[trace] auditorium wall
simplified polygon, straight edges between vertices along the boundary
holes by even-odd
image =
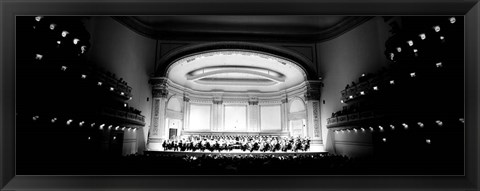
[[[372,73],[376,72],[383,67],[387,67],[387,61],[384,55],[385,43],[389,36],[390,26],[384,21],[382,17],[375,17],[370,20],[339,36],[333,39],[323,42],[317,44],[317,49],[319,73],[323,80],[324,85],[321,96],[321,101],[325,101],[321,108],[322,131],[322,135],[326,149],[331,152],[335,152],[333,141],[334,136],[327,136],[327,134],[331,135],[326,128],[327,119],[331,117],[332,113],[340,110],[346,105],[340,102],[341,92],[345,86],[353,81],[357,82],[362,73]],[[357,140],[358,136],[349,137],[349,144],[337,142],[336,146],[341,148],[343,154],[353,153],[357,147],[352,145],[356,143],[364,144],[363,140]]]
[[[92,17],[84,19],[84,23],[91,36],[90,41],[91,47],[87,54],[87,60],[115,74],[119,78],[123,78],[132,89],[133,99],[127,102],[129,105],[141,111],[141,113],[145,118],[146,127],[140,128],[136,131],[137,143],[128,144],[124,145],[124,153],[132,153],[136,152],[135,146],[138,145],[138,152],[143,152],[150,124],[151,110],[151,88],[148,82],[150,75],[154,70],[155,58],[156,40],[147,38],[129,29],[112,18],[100,16],[98,17]],[[132,138],[127,136],[124,138]]]

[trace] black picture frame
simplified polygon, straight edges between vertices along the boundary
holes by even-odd
[[[1,61],[0,74],[0,103],[1,107],[0,114],[0,188],[6,190],[19,190],[36,189],[50,190],[54,189],[67,190],[148,190],[152,189],[173,190],[251,190],[255,189],[266,190],[315,190],[319,189],[338,190],[362,189],[401,190],[479,190],[478,125],[478,108],[479,41],[480,7],[478,0],[457,1],[453,0],[418,0],[414,1],[396,0],[381,1],[327,0],[274,1],[270,0],[232,0],[227,2],[219,0],[196,1],[192,0],[169,1],[165,0],[158,1],[146,0],[139,2],[131,0],[122,0],[93,2],[77,0],[67,1],[52,1],[44,0],[36,1],[19,0],[17,1],[0,1],[1,24],[0,28]],[[465,176],[310,176],[15,176],[15,16],[20,15],[160,15],[166,15],[330,15],[465,15],[465,108],[466,130],[465,134],[466,172]]]

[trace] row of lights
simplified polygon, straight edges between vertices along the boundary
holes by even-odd
[[[437,25],[432,27],[434,31],[438,33],[441,29],[439,25]],[[421,33],[417,35],[419,36],[421,40],[425,40],[426,39],[426,35],[425,33]],[[449,20],[451,24],[454,24],[456,22],[456,18],[454,17],[450,17]],[[413,40],[409,40],[405,42],[410,46],[413,46],[414,44]],[[393,60],[394,60],[395,53],[390,53],[390,59]],[[402,50],[402,48],[401,47],[397,47],[396,49],[399,54]],[[443,36],[439,36],[440,40],[445,40],[445,37]],[[418,52],[418,49],[413,49],[413,52],[416,53]]]
[[[425,142],[428,144],[431,144],[431,139],[427,138],[426,140],[425,138]],[[382,138],[382,142],[387,142],[387,140],[384,136],[384,138]]]
[[[64,29],[61,33],[61,36],[65,38],[69,34],[71,33],[65,30]],[[49,25],[50,30],[55,30],[55,29],[57,25],[54,23],[53,23]],[[80,47],[81,49],[81,54],[84,54],[86,50],[86,46],[84,45]],[[73,40],[73,44],[77,45],[80,40],[81,39],[75,38]],[[37,22],[40,22],[43,17],[42,16],[39,16],[35,17],[35,19]],[[57,44],[61,44],[61,41],[57,41]]]
[[[344,132],[350,133],[350,131],[354,131],[356,134],[359,130],[360,131],[363,133],[367,132],[366,131],[366,129],[362,127],[363,128],[354,128],[350,129],[334,130],[334,131],[336,134],[341,133],[346,133]],[[439,127],[443,126],[443,122],[440,120],[436,120],[435,122]],[[400,124],[403,126],[405,130],[407,130],[409,129],[409,125],[405,123]],[[417,122],[418,127],[422,128],[425,126],[424,123],[420,122]],[[385,128],[379,124],[378,129],[381,132],[383,132]],[[395,130],[395,126],[391,124],[388,126],[392,129],[390,130]],[[372,132],[373,132],[376,130],[372,127],[367,128]],[[458,120],[462,123],[464,123],[466,121],[462,118],[461,118]]]
[[[439,68],[441,68],[443,66],[442,62],[438,62],[437,64],[436,62],[436,67]],[[418,75],[414,72],[412,72],[409,74],[411,78],[417,77],[415,76]],[[378,86],[374,86],[372,88],[374,91],[378,91],[379,90]],[[390,80],[389,83],[390,85],[394,85],[395,84],[395,80]],[[361,91],[360,94],[360,95],[364,95],[366,94],[365,91]],[[354,97],[353,95],[349,95],[348,99],[353,99]],[[346,102],[342,99],[341,102],[342,103]],[[364,76],[363,73],[362,76]]]
[[[68,67],[66,66],[61,66],[61,70],[65,72],[66,71]],[[87,75],[85,74],[81,74],[81,78],[84,79],[88,78],[87,77]],[[98,86],[102,86],[103,84],[103,82],[99,81],[97,83]],[[125,93],[124,92],[120,92],[121,97],[122,96],[125,96]],[[112,87],[109,88],[110,91],[114,91],[114,88]],[[130,95],[129,100],[133,99],[132,98]],[[38,54],[37,55],[38,57]]]
[[[136,128],[129,128],[117,126],[113,129],[117,130],[121,129],[123,132],[126,128],[128,130],[126,131],[131,131],[135,132],[136,130]],[[73,119],[69,119],[66,121],[66,125],[71,125],[73,121]],[[33,121],[37,121],[40,117],[37,115],[35,116],[33,116],[32,119]],[[58,119],[55,117],[50,120],[52,124],[53,123],[57,123],[56,122]],[[100,126],[99,124],[99,129],[102,131],[106,124],[101,124]],[[85,124],[85,121],[80,121],[79,124],[80,128],[81,127]],[[109,125],[108,128],[108,130],[111,130],[113,126],[114,125]],[[95,124],[94,122],[89,125],[92,127],[94,127],[96,123]]]

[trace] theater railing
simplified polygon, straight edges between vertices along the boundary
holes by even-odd
[[[132,88],[126,84],[122,83],[121,80],[117,79],[114,77],[109,75],[104,72],[99,70],[92,67],[87,67],[88,73],[93,74],[93,76],[97,81],[102,82],[102,86],[109,87],[113,87],[114,89],[113,91],[117,93],[123,97],[124,99],[128,99],[133,96],[131,95]],[[123,95],[120,94],[123,92]]]
[[[100,114],[106,116],[124,120],[125,122],[134,124],[139,125],[145,125],[145,117],[142,115],[137,114],[130,112],[116,109],[108,108],[102,108]]]
[[[373,91],[378,91],[373,89],[376,85],[378,89],[379,88],[381,84],[386,84],[390,80],[389,77],[390,73],[386,72],[365,81],[357,84],[341,91],[341,99],[345,102],[356,99],[361,96],[362,96],[361,92],[363,91],[365,96],[366,95],[367,95]],[[354,96],[351,99],[350,96]]]
[[[327,120],[327,127],[333,127],[350,124],[353,124],[364,120],[373,119],[379,118],[385,116],[379,112],[369,111],[365,111],[363,112],[358,112],[340,116],[329,118]]]

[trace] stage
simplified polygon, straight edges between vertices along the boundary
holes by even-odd
[[[255,151],[251,152],[247,151],[243,151],[239,149],[234,149],[231,151],[216,151],[212,152],[208,151],[194,151],[196,152],[190,151],[144,151],[144,154],[148,156],[174,155],[178,155],[180,156],[185,155],[192,156],[213,155],[231,156],[254,155],[265,155],[284,156],[297,155],[295,156],[304,155],[305,155],[327,154],[329,152],[323,151],[300,151],[296,152],[292,151],[282,152],[273,152],[269,151],[265,152]]]

